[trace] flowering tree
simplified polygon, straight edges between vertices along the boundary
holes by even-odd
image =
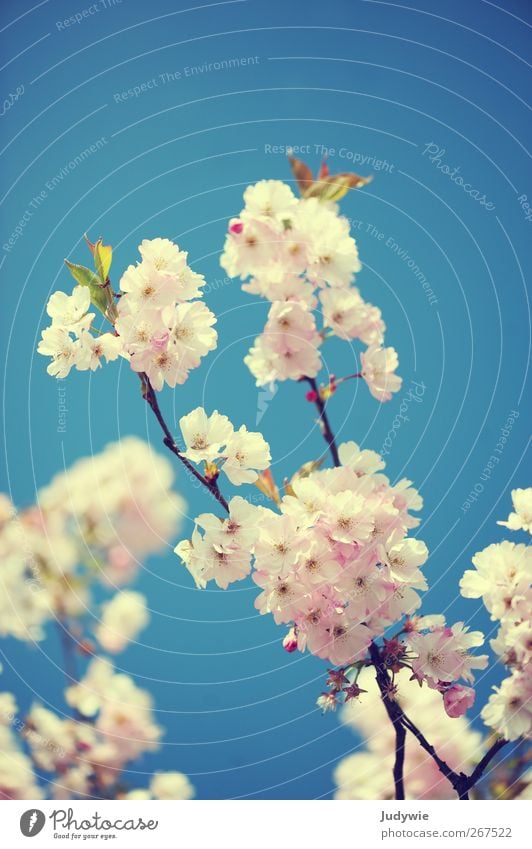
[[[33,645],[46,640],[48,623],[55,623],[63,651],[66,682],[65,700],[74,713],[70,716],[59,715],[35,701],[26,716],[20,717],[13,694],[0,691],[0,799],[38,799],[44,795],[36,776],[47,779],[46,794],[60,799],[93,796],[107,798],[190,798],[194,788],[181,772],[155,773],[147,790],[130,790],[121,777],[125,767],[145,752],[156,751],[163,732],[153,718],[151,696],[137,686],[130,676],[115,673],[112,663],[101,653],[119,654],[149,622],[145,596],[126,587],[134,578],[142,559],[160,550],[164,540],[176,535],[186,503],[171,490],[174,474],[169,460],[156,454],[143,440],[129,437],[86,459],[81,459],[38,492],[37,504],[18,512],[6,496],[0,496],[0,636],[11,636]],[[78,659],[91,657],[86,675],[79,681]],[[95,602],[102,589],[115,593],[100,605]]]
[[[324,457],[311,460],[293,475],[280,492],[270,471],[270,449],[262,435],[234,425],[222,413],[197,408],[180,419],[181,439],[170,432],[157,398],[164,385],[179,385],[216,344],[215,317],[200,298],[203,279],[187,266],[187,255],[166,238],[141,243],[141,262],[125,271],[114,292],[109,275],[112,251],[100,241],[91,245],[96,271],[67,263],[78,285],[71,295],[55,292],[47,306],[53,324],[44,330],[38,352],[52,357],[47,371],[64,378],[71,369],[97,369],[103,359],[126,358],[140,379],[142,393],[162,430],[164,444],[216,500],[224,516],[206,512],[197,517],[191,538],[178,543],[175,550],[200,588],[212,581],[223,588],[250,575],[261,591],[255,606],[289,628],[283,642],[286,651],[307,650],[331,663],[326,690],[317,701],[324,710],[335,709],[339,701],[358,702],[371,669],[391,728],[393,794],[405,799],[404,760],[417,745],[457,796],[465,800],[505,743],[530,734],[531,716],[527,703],[526,632],[530,625],[530,597],[523,575],[527,559],[518,546],[498,557],[502,598],[490,582],[491,560],[463,578],[463,594],[485,598],[489,611],[503,620],[495,650],[514,671],[482,713],[496,734],[480,761],[458,759],[427,737],[398,693],[420,687],[448,718],[459,719],[474,702],[474,671],[488,666],[488,656],[475,654],[485,638],[460,622],[448,626],[442,615],[417,616],[427,584],[422,569],[429,555],[425,544],[409,533],[418,526],[422,499],[408,480],[390,483],[381,456],[350,441],[338,444],[328,415],[329,400],[346,380],[362,379],[377,402],[387,402],[401,387],[396,350],[383,344],[386,328],[379,309],[365,301],[352,281],[361,267],[356,244],[335,203],[349,190],[368,182],[354,174],[331,175],[324,165],[315,180],[306,164],[290,159],[301,197],[282,181],[263,181],[245,190],[243,211],[230,221],[221,263],[229,275],[241,277],[243,290],[271,302],[266,325],[244,360],[259,387],[286,380],[308,384],[306,399],[313,404],[333,467],[323,469]],[[331,335],[348,342],[351,362],[353,342],[362,343],[359,372],[318,381],[323,365],[321,349]],[[253,505],[240,495],[227,500],[219,487],[222,474],[235,486],[255,483],[271,501],[271,508]],[[106,332],[97,327],[91,303],[112,327]],[[529,507],[529,494],[518,497]],[[474,768],[464,774],[464,762]],[[512,528],[522,520],[510,518]]]

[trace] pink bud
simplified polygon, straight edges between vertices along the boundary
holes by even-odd
[[[238,220],[234,220],[230,225],[229,228],[229,232],[233,234],[238,234],[242,233],[244,226],[242,222]]]
[[[157,351],[161,351],[165,350],[168,342],[170,332],[166,331],[159,334],[155,335],[151,338],[151,344],[152,350]]]
[[[297,650],[298,646],[297,639],[294,628],[291,628],[283,640],[283,647],[287,652],[291,653]]]
[[[309,390],[306,394],[305,396],[307,401],[311,402],[315,402],[318,398],[318,393],[314,390]]]
[[[443,698],[444,707],[448,716],[452,718],[456,718],[465,714],[468,709],[472,706],[475,700],[475,693],[474,689],[459,684],[455,684],[445,691]]]

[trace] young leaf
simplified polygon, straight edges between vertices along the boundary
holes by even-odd
[[[96,270],[103,285],[106,282],[108,278],[112,260],[112,247],[103,244],[102,238],[98,239],[96,243],[91,243],[86,234],[85,234],[84,238],[93,256]]]
[[[89,287],[92,304],[105,315],[108,305],[108,299],[105,291],[100,284],[98,276],[91,270],[83,266],[72,263],[65,259],[65,263],[75,281],[80,285]]]
[[[278,505],[282,502],[281,501],[278,488],[274,480],[270,469],[267,469],[259,474],[257,481],[255,481],[255,486],[264,494]]]
[[[102,283],[106,283],[108,279],[112,260],[112,247],[103,245],[100,239],[97,241],[95,251],[95,266]]]
[[[291,479],[290,484],[294,484],[294,481],[300,480],[307,477],[315,471],[317,471],[322,465],[324,461],[324,457],[317,460],[309,461],[301,466],[297,472],[293,475]]]
[[[359,188],[371,182],[372,176],[366,178],[353,173],[340,173],[340,174],[328,176],[315,182],[306,195],[306,197],[317,197],[323,201],[337,201],[346,195],[349,190]]]
[[[303,161],[299,160],[289,154],[288,155],[289,162],[295,179],[302,196],[306,196],[306,192],[311,188],[314,182],[314,178],[311,169]]]
[[[288,157],[291,168],[302,197],[307,198],[314,197],[321,201],[338,201],[351,189],[359,188],[371,182],[373,176],[363,177],[352,172],[348,172],[331,175],[325,160],[321,165],[316,179],[314,179],[311,169],[303,162],[294,158],[289,153]]]

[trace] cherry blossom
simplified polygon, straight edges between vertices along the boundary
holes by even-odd
[[[198,463],[203,461],[212,462],[220,453],[222,447],[227,441],[234,431],[232,424],[226,416],[220,414],[215,410],[209,417],[203,408],[199,407],[180,419],[179,423],[186,447],[186,451],[182,454],[192,461]]]
[[[485,669],[489,661],[487,655],[480,656],[470,655],[469,649],[483,644],[484,638],[482,632],[470,632],[461,622],[450,628],[443,626],[433,628],[427,633],[411,632],[406,639],[407,646],[414,655],[412,666],[415,675],[421,680],[425,679],[434,686],[450,683],[462,678],[467,681],[472,681],[471,669]]]
[[[390,400],[393,393],[399,391],[403,380],[394,373],[398,365],[398,357],[394,348],[382,348],[373,343],[367,350],[361,354],[361,373],[373,397],[382,402]]]
[[[480,713],[484,722],[507,740],[515,740],[521,737],[530,738],[532,734],[532,691],[530,674],[532,662],[532,590],[531,583],[532,551],[529,546],[505,540],[489,546],[474,556],[472,560],[475,570],[466,570],[460,583],[462,595],[469,598],[481,598],[492,619],[500,623],[496,637],[490,641],[491,647],[510,673],[495,690]],[[527,517],[531,488],[524,490],[512,490],[512,501],[516,512],[511,513],[507,522],[498,523],[513,531],[524,530],[532,531]]]
[[[130,361],[131,369],[146,376],[155,390],[160,391],[166,383],[172,388],[186,381],[191,370],[199,366],[202,358],[217,347],[217,334],[213,327],[217,318],[200,299],[204,278],[191,270],[187,263],[187,254],[168,239],[157,238],[152,240],[143,240],[139,248],[142,259],[137,265],[129,265],[120,279],[120,292],[113,293],[109,278],[98,281],[94,273],[81,266],[69,266],[76,279],[83,278],[84,284],[75,287],[71,296],[56,291],[48,301],[47,310],[53,325],[44,329],[37,349],[39,353],[52,358],[47,370],[53,377],[66,378],[73,367],[80,371],[100,367],[102,357],[109,361],[122,357]],[[94,327],[95,312],[88,312],[92,300],[112,326],[112,332],[104,333]]]
[[[43,792],[38,783],[30,757],[24,752],[20,743],[13,731],[11,724],[17,712],[17,707],[13,696],[9,693],[1,692],[0,697],[0,800],[35,800],[43,798]]]
[[[271,458],[269,446],[260,433],[248,431],[244,424],[237,432],[227,417],[215,410],[209,417],[203,408],[199,407],[180,419],[180,428],[187,448],[181,455],[196,464],[203,462],[214,468],[209,470],[209,475],[214,478],[221,469],[233,484],[238,486],[244,483],[252,483],[258,479],[258,471],[268,468]]]
[[[99,623],[95,631],[96,637],[103,649],[111,653],[117,653],[123,650],[129,642],[131,642],[148,623],[149,619],[145,597],[139,593],[131,590],[118,593],[109,601],[104,604]]]
[[[229,275],[241,277],[243,290],[272,302],[264,330],[256,339],[244,361],[260,386],[279,381],[317,377],[322,367],[321,347],[328,335],[335,335],[346,341],[357,339],[369,348],[360,355],[366,359],[363,374],[373,395],[380,401],[388,400],[401,387],[401,380],[394,373],[398,363],[394,349],[382,348],[386,328],[379,309],[363,299],[358,288],[353,285],[355,274],[362,268],[356,243],[350,234],[348,220],[339,214],[337,204],[311,196],[296,198],[290,187],[280,181],[268,180],[248,187],[243,195],[245,205],[238,218],[230,221],[221,264]]]
[[[463,715],[474,704],[475,698],[475,691],[471,688],[459,684],[455,684],[445,690],[443,697],[443,702],[445,710],[448,716],[455,718]]]
[[[394,734],[392,726],[386,721],[386,713],[371,669],[363,669],[358,676],[358,685],[366,691],[360,699],[351,701],[343,707],[340,716],[342,722],[361,735],[364,747],[341,760],[334,769],[335,799],[395,799],[395,791],[392,773],[394,758]],[[404,669],[395,675],[398,700],[403,710],[429,738],[441,757],[455,770],[470,771],[484,754],[485,747],[480,733],[472,728],[462,714],[452,719],[446,712],[439,693],[426,687],[421,688],[412,684],[408,670]],[[423,750],[413,736],[407,736],[405,751],[404,778],[407,799],[453,799],[457,796],[450,783],[441,773],[431,756]]]
[[[532,487],[525,489],[518,489],[512,490],[511,495],[515,513],[511,512],[507,521],[499,521],[498,524],[505,526],[511,530],[523,530],[532,533]]]
[[[183,499],[171,491],[174,473],[169,460],[157,454],[141,439],[124,437],[120,443],[112,443],[101,452],[79,460],[38,491],[38,506],[30,506],[18,513],[6,498],[4,515],[0,523],[0,554],[3,564],[3,576],[0,582],[0,634],[28,641],[45,639],[45,623],[54,618],[78,619],[85,615],[91,604],[91,584],[98,580],[107,585],[123,585],[135,577],[142,558],[160,550],[177,532],[185,507]],[[140,601],[135,593],[112,605],[110,624],[118,625],[116,617],[127,601]],[[138,604],[135,618],[126,614],[122,627],[129,626],[142,615]]]
[[[39,769],[39,779],[48,781],[48,792],[57,799],[94,798],[129,798],[188,799],[194,796],[195,791],[187,776],[176,771],[154,773],[146,790],[123,791],[123,770],[144,753],[158,751],[163,730],[154,721],[152,700],[148,693],[136,686],[132,678],[123,673],[116,673],[110,662],[101,657],[92,661],[80,682],[67,688],[65,701],[77,711],[75,718],[58,714],[35,701],[23,721],[16,718],[17,707],[10,693],[0,693],[0,799],[39,799],[44,795],[34,773],[33,764]],[[22,730],[22,737],[31,755],[30,760],[8,725],[11,721]]]
[[[73,290],[70,296],[61,291],[56,291],[49,299],[46,310],[48,314],[52,319],[53,325],[60,327],[67,327],[77,332],[78,330],[87,329],[95,315],[90,313],[90,293],[88,288],[83,286],[76,286]]]
[[[167,238],[144,240],[139,247],[141,261],[125,269],[115,293],[109,275],[111,248],[90,244],[97,273],[67,263],[78,284],[71,295],[56,291],[46,306],[52,324],[43,330],[38,352],[51,358],[47,372],[61,378],[122,357],[140,377],[142,393],[163,431],[164,444],[227,512],[222,517],[206,512],[196,517],[191,535],[174,549],[199,589],[213,582],[222,589],[250,577],[258,590],[254,607],[288,629],[281,645],[289,653],[307,651],[333,665],[317,703],[324,713],[342,708],[367,739],[367,749],[346,759],[337,769],[338,798],[404,798],[401,761],[404,753],[409,798],[465,798],[472,786],[462,768],[477,763],[484,744],[463,718],[475,701],[474,671],[486,669],[489,658],[476,652],[485,636],[459,622],[449,626],[442,615],[418,616],[428,584],[423,571],[429,550],[416,535],[423,500],[409,479],[390,481],[381,455],[350,440],[338,446],[328,417],[328,401],[345,381],[360,377],[378,403],[387,402],[401,387],[396,350],[385,345],[386,326],[378,307],[364,300],[354,278],[363,267],[347,220],[331,200],[368,181],[348,173],[331,177],[324,163],[316,181],[305,164],[297,163],[301,199],[280,180],[264,180],[245,189],[243,211],[230,220],[221,263],[229,275],[241,278],[243,290],[270,302],[265,324],[244,360],[259,387],[286,380],[303,381],[335,467],[322,468],[323,458],[312,459],[277,487],[270,469],[271,451],[262,434],[235,427],[227,416],[197,407],[180,418],[182,440],[173,438],[154,393],[183,383],[217,343],[216,318],[200,298],[204,279],[189,267],[187,254]],[[91,464],[82,460],[40,493],[39,504],[18,516],[8,501],[0,502],[0,554],[5,555],[7,599],[0,594],[1,633],[41,640],[47,620],[56,614],[68,637],[81,636],[95,571],[106,584],[125,584],[134,577],[138,561],[175,533],[184,503],[170,492],[172,477],[166,463],[133,440],[105,452]],[[58,717],[39,704],[31,708],[25,737],[35,763],[50,774],[57,799],[118,791],[117,777],[133,759],[158,748],[163,730],[155,722],[151,696],[98,655],[67,689],[65,699],[80,721]],[[463,596],[481,599],[500,629],[489,645],[509,671],[480,714],[499,737],[483,759],[487,763],[507,741],[531,736],[531,627],[530,548],[505,541],[477,553],[460,583]],[[129,589],[104,602],[94,632],[101,647],[112,653],[123,650],[148,622],[146,598]],[[147,788],[120,791],[121,798],[191,798],[194,790],[182,772],[156,773]],[[346,343],[350,361],[360,360],[360,370],[318,384],[325,347],[333,336]],[[503,525],[512,530],[532,530],[532,489],[512,491],[514,511]],[[227,501],[220,488],[221,471],[233,486],[255,483],[270,500],[270,507],[256,506],[237,496]],[[33,595],[22,581],[37,561],[35,582],[42,591]],[[110,325],[109,333],[96,328],[94,306]],[[431,744],[423,737],[427,713],[436,717],[430,729]],[[363,769],[369,781],[363,790],[354,779]],[[79,553],[84,547],[94,564],[90,572]],[[16,596],[16,615],[10,608],[10,591]]]

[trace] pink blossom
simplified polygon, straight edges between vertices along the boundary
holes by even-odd
[[[449,717],[456,718],[465,714],[468,709],[472,706],[475,700],[475,692],[473,688],[465,686],[459,684],[455,684],[446,690],[443,695],[443,700],[445,711]]]
[[[292,626],[284,638],[282,644],[284,649],[289,653],[291,653],[297,650],[298,646],[297,636],[293,627]]]

